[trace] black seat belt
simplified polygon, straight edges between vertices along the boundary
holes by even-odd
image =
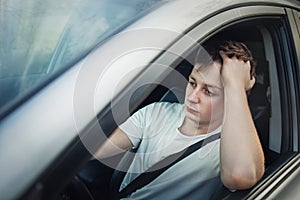
[[[119,199],[127,197],[127,196],[151,182],[169,168],[175,164],[188,156],[197,150],[209,143],[220,138],[220,133],[219,133],[212,135],[192,145],[177,153],[171,155],[160,161],[141,174],[120,191],[113,191],[116,193],[111,195],[115,196],[114,197],[114,199]],[[117,186],[119,187],[121,183]]]

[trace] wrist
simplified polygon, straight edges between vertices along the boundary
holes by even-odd
[[[239,90],[241,89],[245,90],[246,87],[243,85],[243,81],[239,81],[229,80],[225,81],[223,78],[223,85],[224,89],[231,89],[235,90],[235,89]]]
[[[245,93],[246,95],[246,90],[244,86],[240,84],[224,84],[224,92],[228,94],[229,92],[229,94],[232,93],[236,94],[239,93]]]

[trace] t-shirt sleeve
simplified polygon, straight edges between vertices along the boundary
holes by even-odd
[[[138,145],[143,137],[144,134],[146,129],[151,123],[151,114],[153,111],[155,104],[151,104],[141,109],[136,112],[130,117],[122,124],[119,127],[129,138],[133,145],[133,147],[139,146]]]

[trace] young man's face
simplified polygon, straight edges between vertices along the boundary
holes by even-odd
[[[185,106],[186,118],[200,125],[205,125],[217,128],[222,123],[224,108],[224,95],[223,88],[221,80],[220,71],[221,64],[214,61],[214,64],[203,69],[197,69],[197,64],[194,68],[192,72],[189,77],[189,82],[186,89],[185,102]]]

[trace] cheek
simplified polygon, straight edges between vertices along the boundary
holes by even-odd
[[[223,116],[224,108],[224,102],[222,98],[218,98],[218,99],[211,100],[210,110],[212,115],[212,116],[217,118]]]
[[[189,88],[189,84],[188,84],[185,91],[185,99],[187,99],[192,92],[192,90],[190,86]]]
[[[205,113],[209,114],[210,112],[213,116],[214,115],[217,113],[223,112],[224,105],[223,103],[223,99],[219,97],[209,97],[205,96],[207,97],[202,97],[201,105],[200,105],[204,112],[205,109]]]

